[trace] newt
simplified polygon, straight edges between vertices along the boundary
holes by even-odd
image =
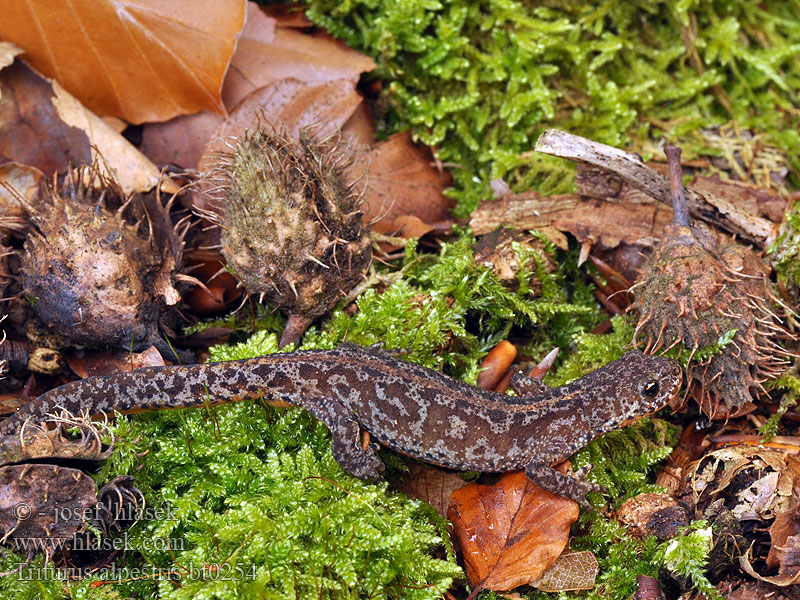
[[[682,367],[673,360],[632,350],[617,360],[562,387],[550,388],[534,379],[516,375],[511,384],[519,396],[510,396],[473,386],[375,348],[345,343],[333,350],[306,350],[235,361],[184,366],[147,367],[128,373],[92,377],[63,385],[38,396],[0,424],[0,435],[16,434],[26,420],[41,420],[60,408],[73,414],[126,413],[165,408],[186,408],[263,397],[280,400],[305,408],[331,430],[333,456],[344,469],[363,480],[378,480],[385,466],[376,455],[377,444],[371,443],[366,450],[360,444],[360,429],[366,430],[373,439],[396,451],[428,463],[463,471],[502,472],[520,469],[538,486],[585,504],[585,493],[597,488],[582,478],[565,475],[552,468],[600,435],[660,409],[677,394],[682,382]]]

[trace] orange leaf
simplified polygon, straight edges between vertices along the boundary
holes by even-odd
[[[140,368],[154,366],[164,366],[165,362],[156,347],[152,346],[141,353],[133,353],[117,350],[109,350],[75,354],[67,357],[67,362],[72,370],[82,379],[89,377],[131,372]]]
[[[494,389],[505,375],[516,357],[517,353],[516,346],[505,340],[496,345],[486,356],[481,363],[483,370],[479,373],[478,378],[477,385],[485,389]]]
[[[222,82],[236,43],[236,36],[244,24],[245,2],[240,0],[75,0],[54,2],[50,0],[0,0],[0,37],[16,44],[25,51],[25,59],[40,72],[59,81],[65,88],[96,114],[118,116],[132,123],[165,120],[175,116],[207,109],[225,113],[220,96]]]
[[[535,581],[553,564],[567,544],[570,526],[578,517],[578,504],[537,487],[520,471],[503,475],[496,485],[469,484],[451,493],[448,517],[455,527],[455,534],[463,551],[466,570],[471,585],[491,590],[504,591]]]

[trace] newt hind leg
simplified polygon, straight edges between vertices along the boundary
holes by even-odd
[[[384,469],[384,463],[376,456],[377,444],[371,444],[365,451],[360,445],[360,426],[349,411],[340,402],[328,398],[322,399],[316,398],[302,404],[313,416],[321,421],[330,429],[332,437],[332,449],[333,457],[341,467],[353,475],[364,480],[374,481],[379,480]]]

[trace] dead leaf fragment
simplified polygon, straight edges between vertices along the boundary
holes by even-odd
[[[0,156],[23,165],[29,165],[48,175],[58,172],[65,173],[69,166],[89,164],[102,155],[101,168],[107,167],[115,176],[126,193],[150,191],[161,181],[164,191],[172,193],[178,189],[171,181],[162,179],[157,168],[122,136],[81,104],[57,83],[49,81],[22,63],[18,62],[0,72]]]
[[[788,543],[793,538],[800,539],[800,505],[778,515],[769,529],[771,544],[766,561],[767,567],[772,569],[778,567],[786,571],[786,567],[793,562],[797,563],[796,542]],[[800,564],[798,564],[796,570],[800,569]]]
[[[227,111],[233,111],[249,94],[285,78],[309,83],[342,80],[349,81],[353,90],[361,72],[373,69],[375,64],[369,58],[343,46],[340,41],[324,40],[297,32],[277,35],[275,19],[264,12],[257,4],[250,2],[247,6],[247,19],[223,85],[222,96]],[[204,111],[197,114],[178,117],[163,123],[148,123],[143,130],[142,152],[157,164],[173,164],[185,168],[196,168],[206,144],[225,119],[218,114]],[[327,68],[319,68],[319,61],[330,62]],[[312,69],[306,61],[313,59],[317,66]],[[317,57],[308,57],[308,51],[319,53]],[[295,35],[314,40],[297,39]]]
[[[178,187],[169,180],[162,178],[157,168],[118,132],[82,105],[79,101],[64,90],[58,83],[54,83],[55,97],[52,101],[64,123],[86,132],[91,145],[92,160],[100,162],[101,170],[106,166],[125,193],[146,192],[161,184],[163,190],[169,193],[177,193]]]
[[[257,4],[250,2],[247,8],[247,22],[242,32],[226,78],[222,95],[225,105],[229,110],[237,106],[248,94],[269,84],[284,79],[292,79],[308,82],[319,82],[341,80],[349,81],[353,89],[362,73],[374,70],[375,64],[371,58],[356,51],[326,34],[311,35],[293,29],[277,28],[275,19],[265,14]]]
[[[683,493],[684,497],[691,500],[701,512],[716,498],[724,496],[736,521],[749,520],[768,520],[790,508],[800,466],[796,458],[775,449],[738,445],[719,449],[707,454],[688,470],[687,486]]]
[[[573,591],[593,588],[599,571],[599,564],[597,559],[591,551],[565,553],[559,556],[553,564],[544,572],[540,578],[532,582],[531,585],[545,592]]]
[[[61,119],[53,102],[55,95],[53,85],[22,63],[18,62],[0,72],[0,156],[19,163],[33,166],[49,175],[55,172],[64,172],[70,164],[87,164],[91,162],[90,140],[85,132],[68,124]]]
[[[452,493],[448,516],[455,528],[455,533],[463,552],[468,578],[472,586],[480,585],[488,590],[505,591],[535,581],[553,564],[567,545],[570,526],[578,517],[579,509],[577,503],[537,487],[521,472],[505,473],[495,485],[469,484]]]
[[[91,110],[100,115],[114,115],[132,123],[159,121],[205,109],[225,113],[220,96],[223,79],[236,44],[236,37],[245,22],[245,2],[241,0],[176,0],[166,3],[159,0],[72,0],[66,3],[47,0],[0,0],[0,36],[22,48],[29,63],[46,76],[53,78]]]
[[[466,481],[456,473],[414,461],[408,461],[408,471],[404,473],[399,485],[401,491],[414,498],[423,500],[431,504],[441,516],[446,518],[452,492],[464,486]]]
[[[800,583],[800,536],[791,536],[786,539],[782,548],[782,560],[780,565],[778,574],[773,576],[763,576],[756,572],[752,565],[751,560],[752,548],[746,553],[739,557],[740,566],[749,574],[758,580],[782,587],[793,585]]]
[[[96,486],[93,480],[79,470],[46,464],[23,464],[0,467],[0,541],[13,544],[16,540],[25,541],[36,540],[43,546],[32,550],[43,550],[49,555],[70,539],[83,525],[84,512],[96,503]]]
[[[19,47],[9,42],[4,41],[0,41],[0,69],[10,65],[14,62],[16,56],[24,52]]]
[[[74,355],[67,357],[67,362],[71,369],[82,379],[89,377],[131,372],[140,368],[154,366],[166,366],[160,352],[152,346],[139,354],[116,350],[101,351],[92,353]]]
[[[367,172],[364,193],[365,220],[373,220],[374,230],[380,233],[406,235],[397,229],[403,224],[396,222],[399,216],[414,215],[427,225],[448,219],[452,201],[442,193],[450,183],[449,176],[439,172],[432,165],[433,159],[428,149],[414,144],[409,132],[397,134],[373,147],[368,157],[369,165],[357,164],[354,168],[357,173]]]

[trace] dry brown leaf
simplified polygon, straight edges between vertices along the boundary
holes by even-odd
[[[199,169],[204,170],[214,163],[219,154],[229,151],[224,138],[241,135],[247,130],[256,128],[260,121],[268,121],[295,138],[299,137],[300,128],[313,126],[316,134],[322,137],[336,133],[351,116],[361,99],[348,80],[339,80],[317,83],[308,83],[291,79],[284,79],[257,90],[245,98],[231,114],[228,120],[221,124],[208,143],[198,164]]]
[[[9,42],[0,41],[0,69],[10,65],[14,62],[16,56],[24,52],[19,47]]]
[[[356,109],[350,118],[342,128],[343,135],[354,143],[365,145],[372,145],[375,141],[375,135],[376,131],[374,117],[370,106],[363,101]]]
[[[545,592],[571,591],[589,589],[594,587],[596,578],[599,572],[599,564],[594,554],[590,551],[564,553],[559,556],[553,564],[544,572],[540,578],[532,582],[531,585]]]
[[[793,585],[800,583],[800,535],[794,535],[786,538],[783,543],[780,565],[778,574],[773,576],[763,576],[756,572],[751,562],[751,557],[752,547],[746,553],[739,557],[740,566],[749,574],[758,580],[782,587]]]
[[[787,539],[794,537],[800,538],[800,506],[796,506],[791,509],[778,515],[769,529],[771,543],[769,552],[766,561],[767,567],[771,569],[784,565],[790,557],[787,546]],[[796,566],[800,569],[800,563]]]
[[[239,39],[237,50],[233,57],[222,95],[225,105],[229,110],[237,106],[250,93],[270,83],[284,79],[292,79],[308,82],[347,80],[355,87],[361,74],[375,69],[375,63],[371,58],[355,51],[326,34],[311,35],[292,29],[276,28],[275,19],[264,14],[257,5],[251,2],[248,6],[248,16],[247,23]]]
[[[223,85],[222,97],[228,111],[233,111],[246,96],[288,74],[292,79],[310,82],[321,82],[340,78],[351,82],[353,90],[360,73],[375,67],[370,58],[343,47],[339,42],[300,41],[291,36],[276,37],[275,19],[265,14],[256,3],[250,2],[247,7],[247,20]],[[185,168],[196,168],[206,144],[225,119],[219,115],[205,111],[194,115],[181,116],[164,123],[146,124],[143,130],[142,152],[157,164],[173,164]],[[332,59],[333,68],[311,69],[306,62],[310,57],[300,52],[293,56],[290,48],[281,47],[282,43],[299,44],[297,48],[308,48],[313,44],[320,55],[313,60]],[[283,64],[276,64],[277,55],[282,56]],[[291,32],[297,36],[312,37],[305,34]],[[356,123],[362,127],[358,130],[363,134],[363,123]]]
[[[737,520],[768,520],[789,509],[793,502],[793,495],[800,472],[798,460],[782,451],[769,448],[744,445],[734,445],[710,452],[689,468],[686,487],[682,495],[687,499],[691,499],[700,512],[713,500],[724,497],[731,512]]]
[[[80,378],[84,379],[88,377],[131,372],[140,368],[154,366],[166,366],[160,352],[152,346],[141,353],[133,353],[115,350],[100,351],[86,354],[79,354],[67,357],[67,362],[70,367]]]
[[[225,113],[220,95],[223,79],[236,44],[236,37],[244,24],[245,4],[243,0],[175,0],[166,3],[159,0],[72,0],[66,3],[47,0],[0,0],[0,36],[25,50],[25,59],[42,73],[57,80],[91,110],[101,115],[114,115],[132,123],[159,121],[205,109]]]
[[[272,3],[264,6],[263,10],[266,14],[275,19],[278,27],[301,29],[311,29],[314,25],[306,16],[299,3]]]
[[[375,232],[402,235],[397,229],[396,218],[412,214],[426,224],[432,224],[447,219],[453,202],[442,194],[450,182],[449,176],[441,173],[432,166],[433,159],[428,149],[414,144],[409,132],[397,134],[373,147],[369,156],[368,175],[365,181],[364,198],[365,219],[373,219]],[[365,164],[358,164],[355,168],[359,173],[365,169]]]
[[[87,109],[56,82],[53,83],[55,95],[53,103],[62,121],[66,124],[82,131],[86,132],[90,145],[90,150],[93,162],[100,159],[101,171],[107,167],[125,193],[146,192],[161,184],[163,190],[169,193],[176,193],[179,189],[170,179],[162,178],[159,171],[151,161],[137,150],[132,144],[100,118]]]
[[[452,493],[448,516],[455,529],[455,534],[463,551],[466,570],[471,585],[491,590],[504,591],[535,581],[552,565],[567,545],[570,525],[577,520],[579,511],[577,503],[537,487],[521,472],[505,473],[495,485],[469,484]]]
[[[464,486],[465,482],[458,474],[435,467],[414,461],[408,461],[408,471],[403,476],[399,484],[399,489],[411,497],[423,500],[431,504],[440,515],[446,518],[452,492]]]
[[[71,162],[75,164],[86,164],[91,162],[90,142],[87,134],[63,122],[53,102],[55,92],[52,84],[18,61],[0,72],[0,156],[19,163],[34,166],[49,176],[56,171],[65,172]]]
[[[142,142],[139,147],[140,151],[158,166],[171,165],[187,169],[196,169],[206,144],[220,125],[225,120],[219,114],[203,111],[197,114],[178,117],[161,123],[149,123],[144,126],[142,134]]]
[[[13,162],[0,165],[0,215],[7,216],[10,209],[16,208],[23,210],[17,199],[8,188],[2,184],[6,184],[12,188],[28,202],[32,201],[38,190],[40,182],[43,176],[42,172],[34,167]]]
[[[664,227],[672,218],[671,209],[654,204],[609,202],[597,199],[583,199],[574,193],[544,197],[533,191],[525,193],[505,196],[502,200],[483,202],[471,215],[470,225],[476,235],[488,233],[501,226],[510,225],[517,229],[539,229],[547,227],[571,233],[581,242],[590,241],[596,248],[604,250],[612,249],[623,243],[651,249],[662,236]]]
[[[15,539],[41,541],[44,550],[50,555],[73,536],[84,525],[83,518],[86,510],[97,503],[96,485],[92,478],[76,469],[49,464],[22,464],[0,467],[0,535],[4,542],[13,543]]]
[[[81,104],[57,83],[49,81],[20,62],[0,71],[0,156],[18,163],[35,167],[49,176],[55,172],[65,172],[70,164],[74,166],[90,163],[100,155],[102,159],[101,168],[109,167],[126,193],[150,191],[162,180],[158,169],[122,136]],[[176,191],[177,187],[168,179],[161,183],[166,192]]]

